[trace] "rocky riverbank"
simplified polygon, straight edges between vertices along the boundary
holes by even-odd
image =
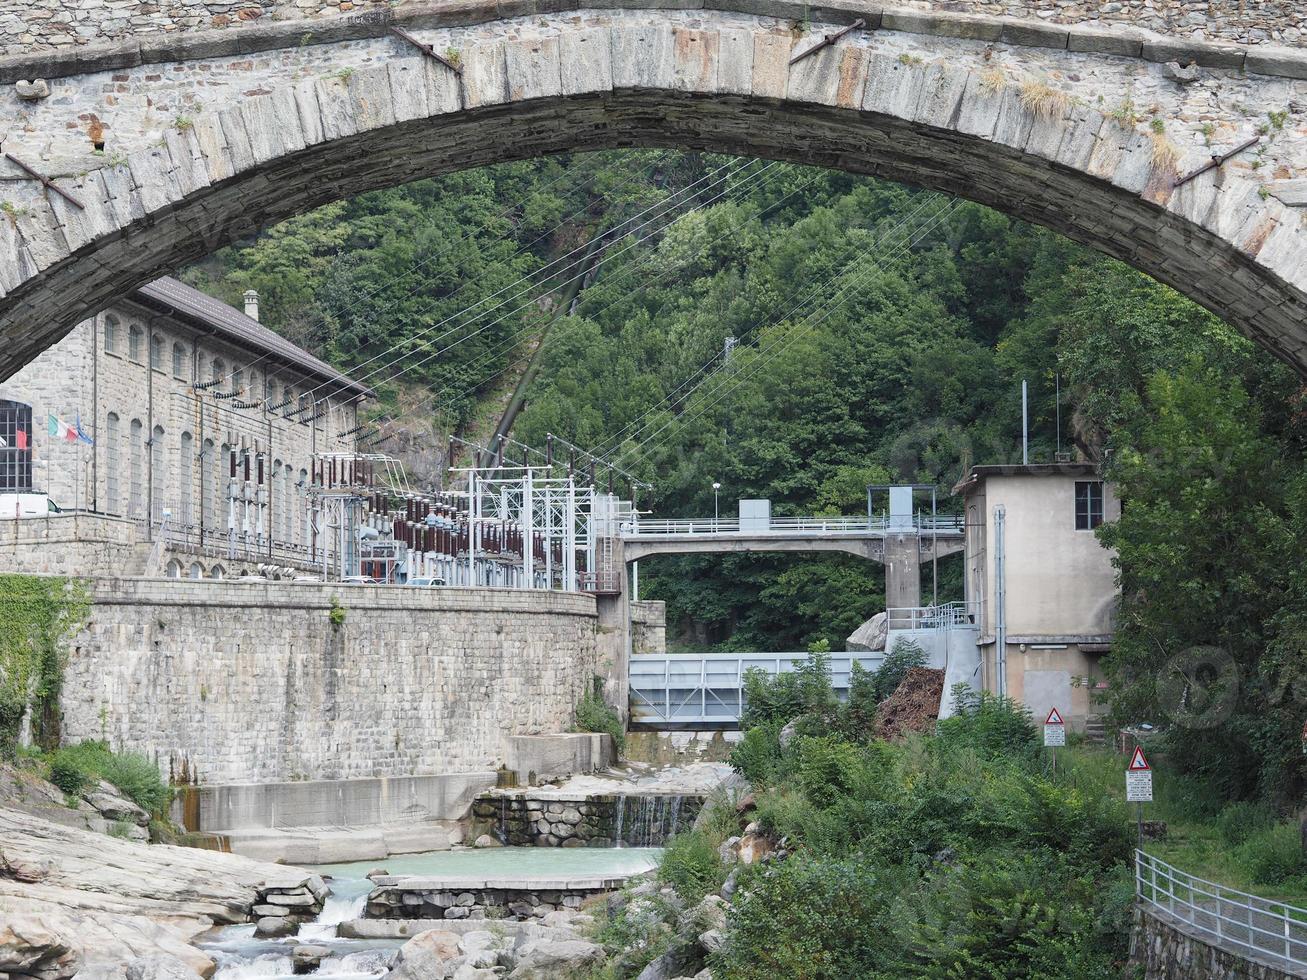
[[[191,944],[194,937],[216,925],[248,922],[257,906],[277,918],[317,914],[325,889],[317,875],[214,851],[143,842],[122,833],[121,822],[83,800],[65,801],[57,789],[27,775],[6,771],[8,793],[0,804],[0,974],[49,980],[151,980],[178,980],[212,975],[215,961]],[[101,825],[115,834],[90,829]]]

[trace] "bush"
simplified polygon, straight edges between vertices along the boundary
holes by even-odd
[[[137,753],[114,754],[103,741],[90,740],[56,750],[50,757],[50,780],[68,795],[81,795],[102,779],[112,784],[131,800],[151,814],[162,815],[172,799],[172,789],[161,777],[155,764],[146,757]]]
[[[938,723],[937,729],[940,742],[945,745],[968,747],[983,756],[1006,756],[1034,761],[1041,750],[1034,722],[1029,711],[1016,701],[987,692],[978,692],[958,686],[954,690],[955,715]]]
[[[605,733],[611,735],[619,755],[623,751],[625,742],[625,730],[618,712],[606,703],[599,692],[599,682],[597,679],[594,688],[585,695],[576,707],[574,715],[574,731],[593,733]]]
[[[779,733],[784,723],[779,721],[770,721],[749,728],[742,739],[733,748],[729,760],[732,767],[752,783],[756,785],[767,785],[775,778],[781,766],[782,754],[779,743]]]
[[[756,727],[776,723],[777,730],[803,711],[803,702],[799,687],[799,676],[797,672],[784,672],[772,677],[765,669],[754,667],[746,670],[743,679],[744,706],[741,717],[740,726],[746,733]]]
[[[922,647],[913,640],[900,640],[888,652],[879,669],[875,671],[872,683],[872,692],[877,704],[884,701],[895,692],[911,668],[926,666],[928,657]]]
[[[850,860],[791,860],[764,867],[748,877],[748,887],[742,888],[731,910],[727,945],[710,958],[714,975],[740,980],[774,980],[778,978],[859,978],[863,980],[904,976],[902,949],[889,920],[904,880],[902,874]]]
[[[794,768],[797,781],[804,794],[817,805],[829,805],[835,798],[850,792],[860,760],[857,747],[835,736],[817,737],[797,736],[790,747],[795,758]]]
[[[1216,828],[1226,845],[1235,846],[1242,844],[1252,835],[1269,829],[1275,823],[1273,814],[1265,806],[1248,802],[1237,802],[1224,807],[1215,820]]]
[[[1260,885],[1281,885],[1292,879],[1307,873],[1307,857],[1304,853],[1298,827],[1292,824],[1280,824],[1250,835],[1236,852],[1240,863],[1245,867],[1252,881]]]
[[[677,834],[668,840],[658,868],[658,880],[672,887],[687,905],[695,905],[707,894],[717,892],[725,881],[727,870],[717,851],[718,842],[705,832],[694,830]]]

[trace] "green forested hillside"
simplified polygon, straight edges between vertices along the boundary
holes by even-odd
[[[963,203],[907,248],[903,238],[947,202],[913,189],[839,173],[662,151],[628,151],[498,166],[375,193],[291,221],[252,243],[225,250],[186,274],[190,281],[231,301],[250,285],[263,293],[266,322],[382,388],[381,415],[401,394],[430,393],[442,424],[457,428],[476,415],[478,396],[515,373],[540,336],[542,366],[512,434],[537,447],[553,431],[653,483],[638,502],[664,516],[711,513],[715,479],[727,514],[739,496],[770,496],[778,513],[860,513],[867,482],[909,481],[951,486],[971,463],[1014,461],[1020,454],[1020,381],[1031,382],[1032,459],[1050,460],[1057,443],[1055,377],[1061,382],[1062,447],[1105,464],[1127,500],[1125,519],[1106,533],[1122,555],[1123,623],[1113,658],[1123,713],[1139,718],[1157,711],[1168,690],[1158,679],[1173,652],[1198,642],[1228,647],[1252,700],[1224,721],[1228,745],[1190,756],[1197,768],[1242,762],[1233,793],[1285,794],[1299,767],[1288,760],[1304,708],[1296,694],[1307,657],[1307,586],[1300,566],[1307,549],[1307,414],[1300,380],[1203,310],[1117,262],[978,206]],[[797,650],[825,638],[838,650],[849,631],[883,606],[880,570],[852,559],[733,556],[645,562],[641,593],[667,600],[672,631],[684,646]],[[601,266],[573,262],[600,233],[623,222]],[[572,311],[553,320],[552,310],[573,278],[583,285]],[[960,569],[941,565],[941,597],[956,596]],[[698,203],[648,223],[659,201]],[[549,282],[534,292],[515,282],[537,269]],[[1270,746],[1275,757],[1264,774],[1250,759]],[[739,342],[729,359],[721,355],[728,336]]]

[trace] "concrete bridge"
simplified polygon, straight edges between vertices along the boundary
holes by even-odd
[[[1207,3],[1178,3],[1177,26],[1205,18],[1211,34],[1247,44],[1152,35],[1121,23],[1058,24],[1046,18],[969,16],[926,3],[908,11],[855,0],[812,6],[788,0],[596,0],[577,10],[573,0],[447,0],[296,20],[303,0],[263,0],[243,8],[201,0],[58,15],[36,0],[22,0],[0,20],[10,51],[50,50],[0,57],[0,200],[0,378],[7,376],[113,297],[307,208],[412,179],[520,157],[633,145],[696,148],[827,166],[901,180],[972,199],[1055,230],[1128,262],[1194,298],[1299,370],[1307,373],[1307,183],[1307,49],[1264,43],[1273,30],[1300,40],[1303,15],[1291,12],[1262,27],[1256,5],[1206,14]],[[1051,12],[1046,0],[1004,0],[999,9],[1021,15]],[[1232,158],[1188,179],[1218,154]],[[1057,10],[1073,19],[1082,5]]]

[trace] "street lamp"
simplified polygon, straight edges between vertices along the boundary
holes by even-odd
[[[718,482],[712,482],[712,488],[714,492],[714,518],[715,524],[719,519],[719,507],[718,503],[719,499],[719,492],[722,485]]]

